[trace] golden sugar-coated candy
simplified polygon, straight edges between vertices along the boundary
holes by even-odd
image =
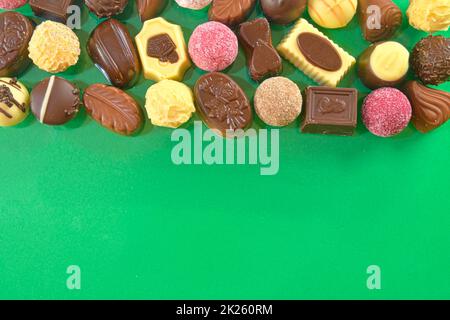
[[[192,90],[183,83],[172,80],[164,80],[148,88],[146,96],[146,104],[145,106],[149,117],[153,125],[172,128],[177,128],[189,121],[195,111],[194,96]]]
[[[38,26],[35,31],[29,44],[29,56],[37,67],[45,71],[52,73],[58,73],[66,70],[77,63],[81,52],[79,39],[73,31],[68,27],[61,23],[50,21],[45,21]]]

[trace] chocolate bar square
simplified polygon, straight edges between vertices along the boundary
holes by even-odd
[[[351,88],[308,87],[306,91],[306,110],[301,127],[302,132],[307,133],[330,134],[348,136],[354,135],[357,124],[358,94],[358,90]]]
[[[68,9],[76,0],[30,0],[30,5],[32,9],[36,16],[40,16],[40,17],[58,22],[65,23],[68,18]]]

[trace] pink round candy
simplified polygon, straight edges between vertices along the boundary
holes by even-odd
[[[24,5],[29,1],[27,0],[0,0],[0,9],[16,9],[23,6]]]
[[[175,0],[179,6],[190,9],[196,10],[200,10],[204,8],[209,5],[212,1],[213,0]]]
[[[222,23],[211,21],[198,26],[194,31],[189,41],[189,53],[195,65],[199,68],[203,70],[212,72],[221,71],[227,68],[236,60],[238,53],[238,39],[231,29]]]
[[[382,137],[390,137],[401,133],[408,125],[412,116],[412,107],[407,97],[400,91],[398,89],[385,87],[374,91],[366,97],[362,109],[362,115],[363,121],[369,131],[375,135]]]

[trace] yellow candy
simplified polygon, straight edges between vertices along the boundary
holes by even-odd
[[[36,28],[29,44],[29,56],[33,61],[36,66],[45,71],[52,73],[58,73],[66,70],[77,63],[81,52],[79,39],[76,35],[70,28],[63,24],[51,21],[45,21]]]
[[[338,84],[349,70],[356,62],[355,58],[345,51],[311,24],[304,19],[300,19],[291,31],[282,41],[277,48],[281,55],[288,60],[307,75],[318,83],[325,86],[336,87]],[[335,71],[328,71],[317,66],[310,62],[303,54],[299,48],[297,41],[298,38],[301,33],[313,34],[327,40],[336,51],[340,58],[342,63],[341,67]]]
[[[28,91],[24,85],[14,79],[8,78],[0,78],[0,127],[8,127],[17,125],[25,119],[29,113],[30,98]]]
[[[311,17],[316,23],[325,28],[330,28],[332,29],[345,27],[352,19],[356,13],[358,3],[357,0],[309,0],[308,9],[309,13]]]
[[[146,95],[146,107],[149,118],[154,125],[163,127],[176,128],[187,122],[195,111],[194,98],[192,90],[184,84],[173,80],[163,80],[149,88]]]
[[[447,31],[450,25],[450,0],[411,0],[410,5],[407,11],[407,16],[408,16],[410,25],[417,29],[428,32]]]
[[[191,64],[188,54],[186,45],[181,27],[177,25],[168,22],[162,18],[156,18],[145,22],[142,31],[136,37],[136,42],[140,57],[142,62],[145,78],[150,80],[159,81],[167,79],[179,81],[183,79],[185,72],[190,68]],[[152,49],[153,56],[149,56],[149,45]]]

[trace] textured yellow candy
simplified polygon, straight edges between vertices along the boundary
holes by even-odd
[[[30,100],[29,93],[26,87],[21,83],[10,78],[0,78],[0,127],[7,127],[14,126],[22,122],[29,115]]]
[[[36,66],[45,71],[52,73],[59,73],[76,64],[81,53],[79,40],[74,32],[64,24],[51,21],[45,21],[36,28],[29,44],[29,56],[33,61]]]
[[[447,31],[450,25],[450,0],[411,0],[410,5],[407,11],[407,15],[409,19],[409,22],[414,28],[428,32]]]
[[[148,115],[154,125],[163,127],[176,128],[187,122],[195,111],[194,98],[192,90],[184,84],[173,80],[164,80],[148,88],[146,96],[146,107]]]
[[[325,28],[341,28],[347,25],[352,19],[356,13],[358,3],[357,0],[309,0],[308,9],[309,13],[311,17],[316,23]]]

